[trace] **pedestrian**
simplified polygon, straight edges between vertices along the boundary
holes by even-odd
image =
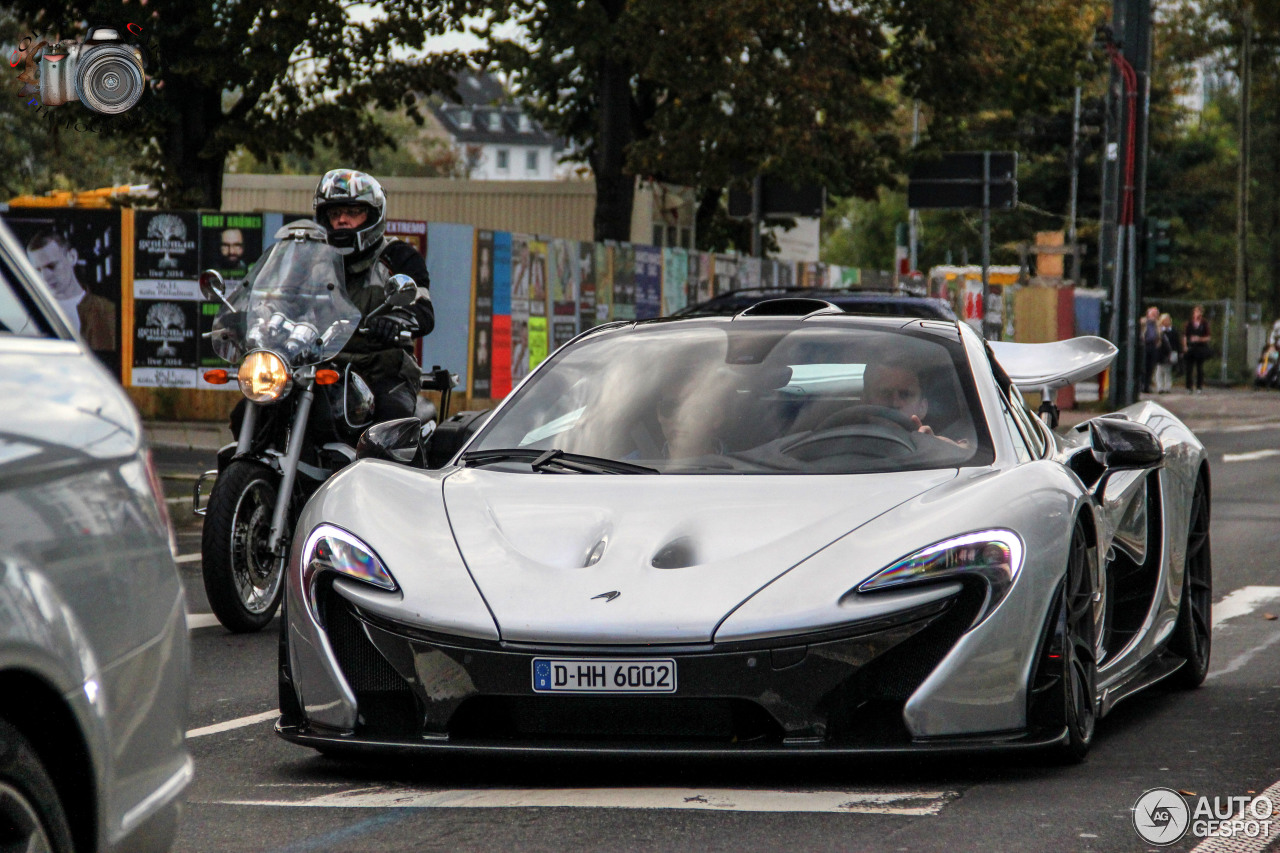
[[[1191,320],[1185,325],[1184,334],[1186,357],[1186,387],[1188,392],[1203,393],[1204,375],[1203,365],[1211,353],[1209,348],[1211,337],[1209,324],[1204,317],[1204,309],[1200,304],[1193,308]]]
[[[1158,324],[1159,336],[1155,374],[1155,385],[1157,394],[1167,394],[1171,391],[1173,367],[1178,363],[1181,352],[1180,341],[1169,314],[1164,313],[1159,316]]]
[[[1150,305],[1141,320],[1140,327],[1141,339],[1143,343],[1143,365],[1141,387],[1142,393],[1150,393],[1153,375],[1158,362],[1160,337],[1159,322],[1160,312],[1157,306]]]

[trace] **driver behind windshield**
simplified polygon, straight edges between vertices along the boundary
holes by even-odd
[[[936,434],[933,428],[924,422],[929,412],[929,399],[925,394],[917,371],[912,367],[897,363],[874,363],[867,366],[864,375],[864,399],[869,404],[895,410],[910,420],[916,432],[934,436],[938,439],[963,447],[969,443],[963,438],[958,441],[941,434]]]

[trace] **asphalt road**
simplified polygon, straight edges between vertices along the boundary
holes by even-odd
[[[1244,850],[1279,849],[1259,842],[1228,847],[1188,835],[1172,847],[1154,848],[1135,834],[1131,809],[1143,791],[1160,786],[1213,798],[1260,794],[1280,780],[1280,596],[1280,425],[1201,432],[1213,464],[1214,651],[1209,680],[1192,693],[1157,689],[1125,701],[1101,722],[1091,754],[1080,766],[1056,767],[1025,760],[835,761],[454,761],[420,764],[343,765],[274,736],[276,630],[236,637],[215,626],[193,628],[189,742],[197,767],[175,850],[187,851],[309,851],[548,850],[711,850],[1022,851]],[[157,450],[183,554],[199,554],[199,523],[183,500],[211,453]],[[180,563],[194,625],[209,625],[198,560]]]

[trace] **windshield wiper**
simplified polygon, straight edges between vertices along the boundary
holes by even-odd
[[[543,450],[513,448],[467,451],[460,459],[469,468],[496,462],[518,460],[529,460],[531,469],[541,473],[561,473],[565,472],[603,474],[656,474],[661,472],[653,468],[612,459],[565,452],[559,449]]]

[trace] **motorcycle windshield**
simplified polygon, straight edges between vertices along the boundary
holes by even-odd
[[[237,363],[251,350],[268,349],[282,355],[292,367],[317,363],[330,359],[341,351],[358,328],[362,315],[346,296],[342,256],[326,243],[310,239],[286,239],[273,246],[250,287],[237,286],[214,322],[211,340],[214,351],[227,362]]]

